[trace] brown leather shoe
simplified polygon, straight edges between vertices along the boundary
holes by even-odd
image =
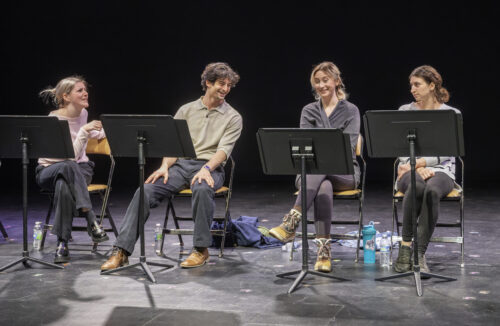
[[[124,249],[118,247],[114,247],[113,250],[111,257],[101,266],[101,271],[105,271],[115,269],[119,267],[125,266],[129,264],[128,259],[128,257]]]
[[[209,256],[208,249],[206,248],[200,249],[202,248],[193,248],[193,250],[186,260],[179,265],[183,268],[193,268],[203,266],[209,260]]]

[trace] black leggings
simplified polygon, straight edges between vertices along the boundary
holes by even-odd
[[[425,180],[416,172],[416,204],[418,220],[418,251],[424,254],[426,250],[438,219],[439,206],[440,200],[453,190],[454,182],[447,174],[440,172],[436,172],[434,176]],[[413,235],[412,212],[411,198],[412,194],[410,185],[411,177],[411,173],[407,171],[397,183],[398,189],[404,193],[403,206],[403,222],[402,239],[407,242],[412,241]]]

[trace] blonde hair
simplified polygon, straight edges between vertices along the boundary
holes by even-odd
[[[311,74],[310,79],[311,84],[314,96],[318,100],[320,97],[316,92],[314,85],[314,77],[317,72],[321,71],[333,78],[335,82],[339,82],[338,83],[335,88],[336,93],[339,100],[343,100],[347,99],[348,94],[346,93],[345,86],[342,80],[340,71],[336,65],[332,62],[326,61],[322,62],[314,67]]]
[[[41,91],[39,95],[46,104],[54,104],[58,108],[64,107],[65,103],[63,96],[65,94],[69,94],[73,89],[76,83],[81,82],[87,87],[87,83],[82,76],[74,76],[66,77],[58,82],[55,88],[50,87]]]

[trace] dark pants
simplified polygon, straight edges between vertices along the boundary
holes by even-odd
[[[209,247],[212,241],[211,236],[210,229],[215,210],[215,200],[214,202],[215,190],[223,186],[224,178],[224,172],[221,166],[211,172],[212,177],[214,180],[214,188],[211,188],[204,180],[201,184],[197,182],[191,186],[191,180],[195,175],[206,163],[206,161],[188,160],[178,160],[173,166],[169,168],[169,176],[166,184],[163,183],[163,178],[158,179],[154,184],[144,184],[144,191],[145,196],[144,203],[144,216],[146,221],[149,216],[150,208],[154,208],[158,206],[164,198],[170,198],[179,191],[190,187],[193,193],[192,200],[192,215],[195,223],[194,228],[193,245],[196,247]],[[130,255],[133,251],[137,240],[139,236],[138,217],[140,192],[138,188],[125,214],[115,246],[125,249]]]
[[[55,213],[52,234],[57,235],[59,240],[68,241],[71,237],[71,232],[73,217],[81,214],[78,210],[89,211],[85,214],[89,225],[95,221],[95,215],[92,210],[92,206],[87,187],[90,183],[93,175],[94,162],[77,163],[74,161],[63,161],[51,165],[47,167],[40,165],[36,168],[36,180],[40,188],[54,192],[54,205]]]
[[[436,172],[434,176],[425,180],[416,172],[416,211],[418,219],[418,251],[424,254],[426,250],[438,219],[439,208],[440,200],[453,190],[454,182],[447,174],[440,172]],[[404,193],[403,206],[403,221],[402,240],[408,242],[412,241],[413,235],[412,212],[411,198],[412,194],[410,185],[411,179],[411,173],[407,171],[397,183],[398,189]]]
[[[330,236],[331,223],[333,212],[333,192],[338,191],[351,190],[356,188],[357,184],[353,175],[307,175],[306,182],[307,189],[306,192],[307,208],[308,210],[314,201],[314,216],[316,232],[317,235],[326,236]],[[301,190],[300,189],[294,206],[301,206]],[[300,177],[298,177],[296,182],[297,188],[300,188]]]

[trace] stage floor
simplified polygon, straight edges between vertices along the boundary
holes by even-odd
[[[163,223],[165,205],[153,210],[146,227],[146,253],[148,260],[176,265],[171,269],[152,268],[158,284],[150,283],[140,269],[104,276],[99,275],[99,267],[105,260],[105,250],[93,255],[88,251],[75,251],[76,243],[89,243],[88,235],[80,232],[74,232],[74,243],[70,243],[71,262],[61,271],[34,264],[27,270],[21,264],[0,273],[0,325],[312,325],[498,325],[500,321],[500,282],[496,281],[500,268],[500,244],[498,227],[499,193],[469,189],[466,197],[465,268],[459,266],[460,245],[430,243],[427,259],[432,272],[458,278],[453,282],[443,282],[436,279],[423,280],[424,296],[417,297],[413,277],[376,283],[375,278],[393,274],[377,265],[366,265],[354,262],[355,249],[333,244],[333,275],[348,278],[353,281],[338,281],[309,275],[294,293],[286,294],[293,280],[277,278],[276,274],[301,268],[300,252],[289,262],[289,254],[280,248],[264,249],[241,247],[226,249],[224,258],[218,258],[216,249],[211,250],[211,261],[204,267],[188,270],[179,268],[179,246],[177,236],[166,236],[165,258],[154,255],[153,230],[156,223]],[[285,186],[268,185],[262,186],[235,186],[231,208],[232,217],[257,216],[264,227],[276,226],[293,203],[292,188]],[[1,196],[0,217],[11,239],[7,241],[0,236],[0,267],[18,258],[22,250],[22,215],[20,198],[9,194]],[[373,186],[368,188],[365,203],[365,223],[374,220],[378,231],[389,230],[392,221],[390,189]],[[123,214],[133,193],[132,189],[114,189],[111,198],[111,210],[116,222],[120,227]],[[47,199],[35,193],[30,195],[28,230],[31,239],[34,222],[44,218],[47,207]],[[52,262],[57,239],[50,234],[43,252],[30,251],[30,255]],[[357,205],[335,202],[335,216],[344,218],[357,215]],[[441,220],[455,220],[458,212],[456,205],[442,205]],[[345,233],[355,230],[355,225],[333,227],[333,233]],[[189,201],[177,203],[178,213],[189,212]],[[436,235],[458,234],[458,229],[437,229]],[[315,259],[315,245],[309,240],[311,269]],[[138,243],[130,263],[138,262],[139,247]],[[185,236],[185,251],[190,251],[191,237]],[[104,244],[113,244],[114,236],[110,234],[111,241]]]

